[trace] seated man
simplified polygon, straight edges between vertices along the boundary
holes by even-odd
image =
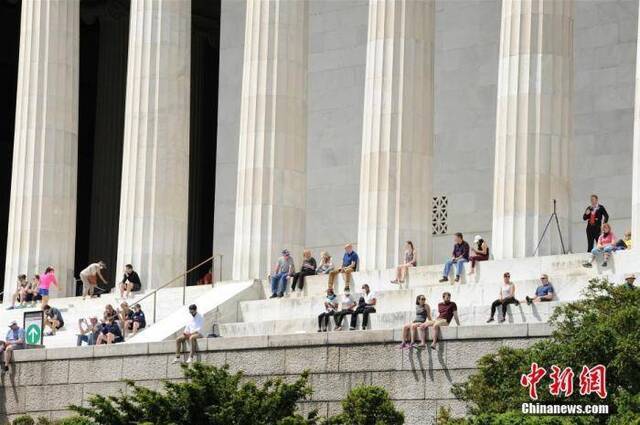
[[[358,266],[359,258],[357,253],[353,250],[353,246],[349,243],[344,246],[345,253],[343,257],[342,265],[339,269],[335,270],[329,272],[328,288],[333,290],[334,286],[335,280],[338,274],[342,273],[344,274],[345,284],[344,290],[347,291],[350,289],[351,277],[352,273],[357,270]]]
[[[636,280],[635,274],[631,273],[624,275],[625,282],[623,285],[627,288],[632,289],[636,289],[635,284],[634,286],[635,278]]]
[[[368,324],[369,314],[376,312],[375,306],[377,303],[377,301],[375,293],[371,291],[368,284],[363,284],[362,289],[364,294],[360,297],[358,305],[355,310],[351,316],[350,330],[355,330],[356,328],[358,314],[362,313],[363,317],[362,322],[362,330],[366,330]]]
[[[202,328],[204,324],[204,319],[202,315],[197,312],[197,306],[193,304],[189,306],[189,312],[192,317],[185,327],[181,336],[176,339],[176,355],[173,363],[177,363],[182,362],[180,358],[182,349],[185,343],[190,345],[190,354],[187,360],[187,364],[195,360],[195,356],[197,349],[197,339],[202,338]]]
[[[19,327],[16,321],[12,321],[9,325],[9,330],[6,336],[6,341],[0,341],[0,351],[3,355],[2,372],[7,372],[12,358],[13,351],[25,348],[25,337],[24,330]]]
[[[469,254],[470,248],[468,243],[463,238],[463,234],[458,232],[454,236],[454,246],[452,256],[445,264],[443,272],[443,276],[440,280],[440,282],[448,282],[450,271],[454,265],[456,270],[455,275],[455,282],[459,282],[462,273],[464,269],[464,265],[469,259]]]
[[[146,328],[146,320],[145,315],[141,308],[140,304],[135,304],[133,313],[131,326],[130,330],[132,331],[131,336],[133,336],[141,329]]]
[[[78,325],[79,333],[77,336],[77,346],[81,346],[83,342],[89,345],[95,345],[101,330],[101,327],[96,316],[92,316],[87,319],[82,318],[78,320]]]
[[[96,345],[107,344],[112,344],[122,342],[124,341],[121,330],[117,323],[113,318],[109,317],[103,324],[96,342]]]
[[[431,348],[435,350],[437,347],[438,335],[439,327],[448,326],[453,318],[460,327],[460,323],[457,312],[457,307],[456,303],[451,301],[451,294],[448,292],[443,292],[443,302],[438,304],[438,316],[435,320],[427,321],[419,327],[420,331],[419,331],[421,338],[421,343],[418,347],[425,347],[427,338],[428,328],[432,327],[432,341]]]
[[[56,331],[64,326],[64,321],[61,313],[59,309],[50,306],[47,304],[43,306],[44,318],[44,328],[49,327],[51,330],[44,335],[51,336],[55,335]]]
[[[542,302],[552,301],[554,296],[554,288],[550,282],[547,274],[542,274],[540,278],[541,284],[542,285],[538,286],[535,292],[535,296],[532,298],[528,296],[525,297],[527,304],[530,305],[533,303]]]
[[[341,309],[335,313],[334,317],[335,325],[335,330],[338,331],[342,330],[342,322],[345,315],[352,315],[355,311],[356,305],[355,301],[348,288],[344,292],[340,301]]]
[[[141,290],[141,281],[139,276],[131,264],[126,264],[123,278],[120,285],[120,298],[123,299],[131,297],[131,292],[137,292]]]
[[[288,250],[285,249],[281,251],[282,255],[278,260],[274,266],[273,272],[270,276],[272,294],[270,298],[283,297],[286,289],[286,281],[289,276],[292,276],[295,271],[294,263]]]

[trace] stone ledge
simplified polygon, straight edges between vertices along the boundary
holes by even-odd
[[[527,337],[527,324],[493,324],[489,325],[484,325],[462,326],[458,327],[458,339],[481,339],[502,338],[523,337]]]
[[[83,358],[88,358],[93,357],[94,351],[95,346],[85,346],[81,347],[76,347],[54,348],[45,349],[46,355],[46,360],[76,359]]]

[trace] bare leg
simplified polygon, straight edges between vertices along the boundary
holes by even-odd
[[[402,341],[403,344],[409,342],[410,338],[410,330],[411,324],[407,324],[403,326]]]
[[[432,330],[432,342],[431,347],[432,349],[436,349],[437,344],[438,340],[438,334],[440,326],[438,325],[433,325]]]
[[[402,283],[404,282],[406,275],[408,267],[405,265],[399,267],[399,282]]]

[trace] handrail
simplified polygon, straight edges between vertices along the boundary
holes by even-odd
[[[155,289],[151,292],[145,295],[141,298],[137,300],[132,301],[132,304],[139,304],[139,303],[153,295],[154,299],[153,314],[153,323],[157,322],[156,321],[156,299],[157,293],[160,289],[164,289],[166,287],[170,284],[187,275],[201,266],[215,259],[215,257],[220,257],[222,261],[223,254],[213,254],[213,255],[200,263],[184,272]],[[186,279],[182,285],[183,289],[183,300],[182,305],[185,305],[186,301],[186,288],[187,284]]]

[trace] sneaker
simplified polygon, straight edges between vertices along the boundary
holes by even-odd
[[[486,323],[490,323],[494,321],[494,318],[493,317],[489,318],[486,322]]]
[[[602,263],[602,267],[607,267],[607,261],[605,261]]]
[[[284,293],[281,293],[277,295],[280,299],[281,298],[284,296]]]
[[[11,306],[7,308],[7,310],[11,310],[15,309],[15,306]]]
[[[528,296],[525,297],[527,305],[531,305],[532,303],[532,299]]]
[[[455,280],[455,282],[459,282],[460,280],[460,276],[458,275],[456,275]]]
[[[356,330],[356,328],[354,327],[349,327],[350,332],[351,331]]]
[[[397,346],[398,349],[402,350],[406,348],[407,348],[408,344],[404,342]]]
[[[49,331],[50,332],[46,332],[45,335],[46,336],[52,336],[54,335],[53,332]]]
[[[193,361],[192,357],[190,356],[189,356],[186,361],[187,364],[191,364]]]
[[[270,297],[270,299],[276,298],[278,295],[276,294],[272,294]]]
[[[438,281],[441,283],[448,282],[448,278],[447,277],[443,277]]]
[[[172,364],[175,364],[182,363],[181,359],[178,357],[176,357],[172,362]]]
[[[398,284],[400,282],[397,280],[391,280],[390,283],[394,284]]]
[[[499,319],[498,323],[503,323],[507,320],[504,318],[500,318],[502,319]]]
[[[587,268],[591,268],[592,266],[591,262],[584,262],[583,265],[583,267]]]
[[[341,331],[342,329],[342,327],[340,326],[336,327],[335,326],[334,331]]]

